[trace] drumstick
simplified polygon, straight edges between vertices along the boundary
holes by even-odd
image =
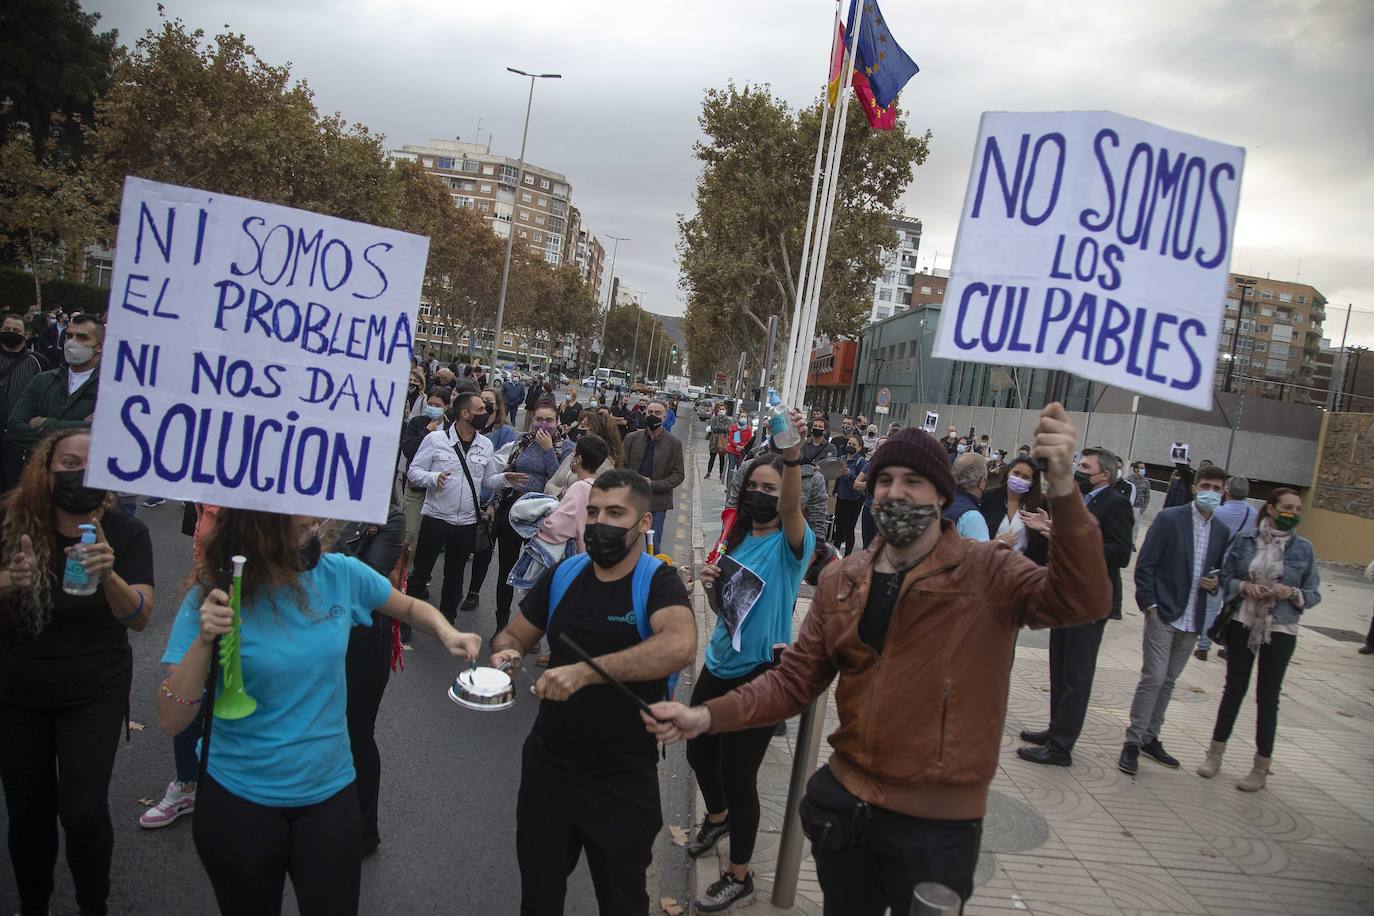
[[[590,667],[597,674],[635,704],[646,714],[656,719],[649,705],[620,681],[609,674],[583,649],[565,633],[558,636],[564,645]]]

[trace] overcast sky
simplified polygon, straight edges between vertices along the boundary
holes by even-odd
[[[1331,300],[1325,334],[1339,340],[1346,302],[1355,303],[1350,340],[1374,346],[1374,6],[1370,0],[1162,0],[1152,3],[998,0],[885,0],[886,25],[922,69],[900,97],[911,130],[933,130],[931,154],[903,199],[906,213],[924,220],[921,263],[948,267],[980,111],[991,110],[1107,109],[1247,148],[1232,270],[1312,283]],[[623,235],[616,271],[627,284],[647,292],[651,311],[681,313],[675,252],[677,213],[690,212],[697,165],[692,153],[702,92],[706,87],[765,82],[796,108],[813,100],[824,80],[834,6],[826,0],[750,0],[746,2],[452,2],[361,0],[164,0],[168,13],[213,34],[226,24],[243,33],[269,63],[287,63],[314,88],[320,108],[365,123],[395,146],[443,137],[492,138],[493,151],[516,157],[528,85],[504,67],[564,74],[536,87],[527,158],[568,175],[585,221],[595,233]],[[83,0],[129,43],[157,21],[154,0]]]

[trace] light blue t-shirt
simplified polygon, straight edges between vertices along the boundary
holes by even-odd
[[[250,802],[273,807],[305,806],[324,801],[355,780],[346,720],[345,656],[352,626],[371,624],[371,612],[387,602],[392,590],[389,581],[357,559],[328,552],[300,580],[308,599],[303,610],[289,588],[278,588],[242,607],[241,658],[245,691],[258,702],[254,713],[239,720],[215,719],[207,772],[230,792]],[[162,663],[178,665],[200,631],[201,589],[192,588],[180,606]]]
[[[989,532],[985,517],[978,510],[969,510],[961,515],[956,522],[956,530],[961,537],[978,541],[986,541],[990,540]]]
[[[706,667],[718,678],[739,678],[773,659],[773,645],[791,645],[793,608],[803,579],[815,548],[815,536],[810,526],[806,526],[801,557],[796,556],[782,531],[760,537],[748,534],[741,544],[722,558],[722,577],[718,582],[717,598],[722,612],[712,633],[706,652]],[[731,609],[738,615],[751,598],[752,603],[740,629],[740,650],[735,651],[726,617]]]

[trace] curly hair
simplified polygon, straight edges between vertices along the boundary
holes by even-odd
[[[580,426],[589,433],[597,435],[606,443],[610,460],[614,466],[619,466],[623,451],[622,440],[616,425],[608,416],[601,414],[594,410],[584,410],[579,419]],[[594,472],[597,469],[588,469]]]
[[[35,569],[32,586],[3,602],[6,615],[11,622],[37,638],[51,618],[53,579],[52,564],[56,547],[56,509],[52,500],[53,477],[50,467],[53,454],[58,444],[70,438],[91,435],[87,428],[69,428],[44,438],[30,452],[18,485],[4,498],[4,527],[0,534],[0,550],[6,562],[21,551],[21,538],[27,534],[32,544]],[[109,509],[117,503],[114,494],[108,494],[101,509]]]

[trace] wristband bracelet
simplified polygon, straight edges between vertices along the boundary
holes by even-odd
[[[178,695],[171,690],[170,685],[170,675],[161,684],[161,690],[165,696],[171,699],[178,704],[184,706],[193,706],[200,705],[203,701],[203,696],[193,700],[188,700]]]
[[[144,594],[135,592],[138,594],[138,606],[133,612],[126,616],[117,618],[118,622],[127,627],[130,623],[138,618],[143,613],[145,602]]]
[[[799,467],[803,462],[799,459],[795,460],[791,460],[783,459],[784,465],[788,467]]]

